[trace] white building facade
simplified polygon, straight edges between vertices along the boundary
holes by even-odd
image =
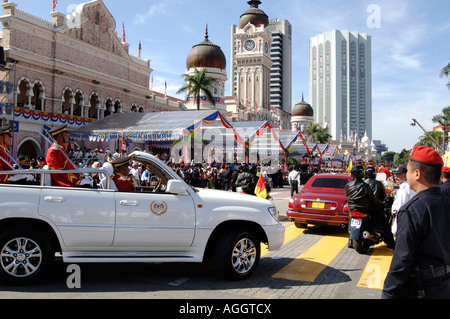
[[[372,81],[371,58],[371,37],[365,33],[351,32],[347,30],[334,30],[325,32],[310,39],[310,101],[314,110],[315,122],[328,126],[329,132],[334,140],[354,138],[356,136],[360,138],[366,134],[372,140]]]

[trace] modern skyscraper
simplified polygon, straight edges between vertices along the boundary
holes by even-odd
[[[291,113],[292,103],[292,26],[288,20],[279,21],[279,19],[271,19],[269,22],[269,30],[272,35],[272,40],[271,57],[273,64],[271,69],[270,82],[270,105],[286,112]]]
[[[347,139],[356,135],[360,138],[366,134],[372,140],[372,83],[371,60],[371,37],[365,33],[351,32],[347,30],[334,30],[325,32],[310,39],[310,101],[314,110],[315,122],[329,126],[329,132],[334,140]]]

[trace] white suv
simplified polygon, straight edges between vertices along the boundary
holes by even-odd
[[[119,192],[109,189],[64,188],[39,185],[0,185],[0,279],[14,283],[27,284],[40,278],[53,261],[56,253],[61,253],[65,263],[132,263],[191,262],[198,263],[213,259],[217,271],[226,278],[234,280],[246,278],[253,273],[259,262],[261,243],[267,243],[269,250],[278,250],[284,242],[284,227],[278,222],[278,211],[272,202],[252,196],[236,193],[190,187],[169,167],[153,156],[145,153],[135,152],[131,157],[150,169],[151,173],[158,178],[158,186],[138,187],[136,192]],[[23,174],[51,174],[55,171],[19,171]],[[100,173],[111,177],[103,170],[80,170],[79,172]],[[9,175],[19,172],[0,172]]]

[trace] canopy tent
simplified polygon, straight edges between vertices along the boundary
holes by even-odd
[[[92,141],[96,141],[121,138],[138,139],[143,139],[156,141],[167,140],[176,140],[182,138],[188,131],[198,129],[205,123],[214,123],[219,117],[225,128],[232,128],[218,111],[210,110],[208,111],[188,111],[166,112],[138,113],[117,113],[86,126],[73,131],[72,135],[77,138],[88,138]]]
[[[240,152],[248,146],[250,152],[256,152],[260,154],[279,154],[286,150],[295,151],[300,155],[306,154],[311,155],[318,154],[321,158],[338,160],[344,157],[337,146],[319,145],[306,142],[300,132],[282,131],[274,130],[267,121],[245,122],[234,122],[230,123],[217,110],[161,112],[143,113],[117,113],[88,125],[74,130],[71,134],[76,138],[92,141],[103,141],[121,139],[125,140],[161,142],[169,144],[186,136],[191,132],[202,132],[202,136],[207,140],[211,141],[210,148],[221,148],[225,151]],[[207,132],[212,129],[218,129],[214,140]]]

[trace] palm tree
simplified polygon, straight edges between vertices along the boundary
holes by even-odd
[[[449,77],[450,75],[450,61],[441,71],[440,75],[442,78],[445,77]],[[450,82],[448,82],[447,85],[448,89],[450,89]]]
[[[441,132],[437,131],[432,131],[428,132],[429,135],[426,134],[419,137],[419,142],[415,145],[418,146],[426,146],[434,149],[438,146],[442,146],[443,140],[443,136]],[[429,136],[430,135],[438,144],[436,147],[436,144]]]
[[[327,128],[323,128],[320,124],[315,123],[311,123],[306,129],[307,137],[308,135],[308,140],[313,143],[326,144],[332,136],[328,133],[328,129]]]
[[[187,94],[186,101],[187,103],[192,96],[196,102],[197,110],[200,110],[200,99],[202,91],[203,91],[209,101],[215,106],[215,99],[212,93],[214,88],[213,84],[218,80],[211,77],[206,76],[206,69],[202,69],[200,72],[195,66],[193,75],[185,74],[182,76],[186,79],[186,84],[180,88],[177,92],[177,94],[184,92]]]
[[[443,109],[441,114],[435,115],[432,119],[433,123],[438,123],[443,126],[449,126],[450,124],[450,106],[447,107]]]

